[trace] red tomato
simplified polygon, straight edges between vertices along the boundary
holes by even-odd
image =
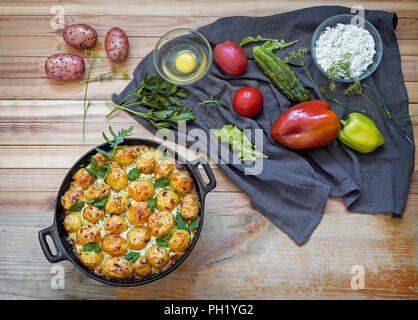
[[[245,72],[248,62],[245,52],[239,45],[232,41],[227,41],[217,45],[214,50],[214,57],[215,61],[222,71],[232,76],[237,76]]]
[[[263,103],[264,99],[261,91],[256,88],[252,87],[243,87],[234,94],[233,101],[233,106],[236,112],[240,115],[246,117],[253,117],[259,113],[263,107]]]

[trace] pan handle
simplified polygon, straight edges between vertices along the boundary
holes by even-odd
[[[39,231],[38,236],[39,241],[43,252],[47,260],[51,263],[56,263],[63,260],[66,260],[67,258],[64,248],[61,246],[59,236],[57,231],[54,225],[53,225],[45,229]],[[54,255],[51,250],[46,240],[46,236],[50,236],[54,244],[56,250],[56,254]]]
[[[216,181],[215,176],[209,164],[206,160],[205,158],[201,157],[197,159],[190,163],[190,166],[203,193],[205,195],[216,187]],[[203,179],[200,173],[198,168],[199,164],[202,164],[203,168],[205,171],[210,181],[206,184]]]

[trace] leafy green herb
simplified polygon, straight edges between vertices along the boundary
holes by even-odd
[[[91,158],[91,168],[86,167],[85,169],[91,176],[96,177],[97,175],[97,160],[95,158]]]
[[[108,200],[108,196],[106,195],[104,195],[100,198],[96,198],[92,200],[89,200],[88,203],[96,207],[104,207],[106,204]]]
[[[175,219],[177,228],[180,229],[187,229],[187,220],[183,218],[179,211],[177,211],[176,217]]]
[[[171,234],[169,234],[167,235],[156,239],[156,244],[159,246],[168,247],[168,241],[174,236]]]
[[[146,119],[157,129],[169,128],[172,125],[177,125],[181,121],[187,121],[195,119],[194,111],[184,104],[179,100],[187,98],[188,94],[187,90],[169,82],[156,76],[149,77],[146,73],[143,79],[137,89],[122,100],[119,105],[108,102],[105,104],[114,108],[105,118],[109,118],[112,114],[118,110],[124,110],[138,116]],[[150,108],[147,112],[141,112],[130,109],[129,106],[140,105]]]
[[[104,178],[107,174],[107,173],[110,168],[110,164],[109,163],[105,163],[97,169],[97,176],[100,177]]]
[[[216,105],[218,107],[223,107],[228,110],[230,110],[230,106],[225,102],[218,97],[209,96],[205,96],[205,97],[203,101],[199,103],[199,105],[203,105],[212,104]]]
[[[139,252],[135,252],[132,251],[128,252],[125,256],[126,259],[132,261],[132,262],[136,262],[139,258],[140,257],[140,253]]]
[[[80,82],[80,84],[83,84],[102,81],[107,80],[111,80],[113,75],[116,74],[116,68],[114,64],[113,63],[110,71],[99,75],[94,78],[91,79],[89,78]]]
[[[84,206],[85,202],[83,201],[78,201],[74,203],[73,203],[70,209],[69,210],[69,211],[73,211],[77,212],[82,210]]]
[[[188,226],[187,227],[188,230],[193,230],[197,228],[198,228],[198,227],[200,223],[200,216],[199,216],[195,218],[191,221],[190,222]]]
[[[89,108],[93,105],[91,101],[87,101],[87,96],[88,86],[90,79],[91,72],[93,67],[99,63],[103,62],[103,58],[99,56],[100,55],[96,52],[91,51],[86,49],[85,52],[87,59],[89,63],[89,67],[88,71],[87,78],[86,80],[82,81],[82,83],[85,83],[85,87],[83,103],[83,127],[82,131],[83,141],[85,138],[85,124],[87,112]]]
[[[140,176],[141,172],[141,170],[136,168],[134,168],[130,170],[128,174],[128,178],[130,181],[134,181],[135,180]]]
[[[93,252],[99,253],[101,252],[101,248],[99,244],[100,243],[94,242],[89,242],[84,246],[83,251],[88,252],[90,252],[95,251]]]
[[[170,179],[168,178],[162,177],[158,179],[154,182],[154,187],[157,188],[164,188],[169,185],[170,181]]]
[[[128,69],[126,69],[122,71],[121,74],[124,79],[129,79],[129,73]]]
[[[265,38],[259,35],[258,34],[256,38],[255,38],[251,36],[244,38],[240,43],[240,45],[241,47],[247,44],[252,42],[265,41],[269,41],[273,42],[277,44],[277,49],[283,50],[285,48],[294,44],[298,42],[298,40],[293,41],[289,43],[287,43],[282,39],[280,40],[268,38]]]
[[[109,152],[105,151],[97,147],[94,149],[98,152],[108,157],[110,162],[112,160],[117,149],[121,147],[121,145],[124,141],[124,137],[125,138],[131,135],[132,135],[133,127],[134,126],[132,126],[127,129],[122,129],[116,134],[111,126],[109,126],[109,131],[113,137],[113,141],[110,140],[104,132],[102,132],[102,135],[105,140],[112,148],[113,149]],[[105,178],[110,169],[110,164],[106,163],[101,167],[99,168],[100,176]]]
[[[268,156],[262,153],[255,148],[241,130],[233,125],[226,125],[222,128],[217,129],[213,134],[218,138],[219,142],[223,143],[225,142],[230,144],[233,151],[238,152],[238,156],[241,160],[248,161],[256,161],[257,158],[268,158]]]
[[[329,93],[323,88],[318,86],[318,85],[313,79],[309,71],[306,66],[305,62],[307,55],[307,48],[301,48],[296,51],[291,51],[288,55],[288,57],[284,59],[284,62],[288,63],[295,66],[302,67],[307,75],[312,84],[326,97],[333,102],[337,104],[346,109],[357,112],[365,113],[371,115],[366,110],[353,108],[342,103],[330,93]]]
[[[149,209],[153,212],[155,211],[156,202],[156,198],[151,198],[153,199],[150,199],[147,201],[147,205]]]
[[[169,156],[170,156],[168,151],[165,151],[162,156],[161,159],[161,160],[165,160],[169,158]]]

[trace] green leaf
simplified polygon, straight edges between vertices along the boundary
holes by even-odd
[[[132,262],[136,262],[139,258],[140,257],[140,253],[139,252],[135,252],[132,251],[128,252],[125,256],[126,259],[132,261]]]
[[[85,169],[91,176],[95,177],[97,176],[97,172],[94,170],[86,167]]]
[[[89,200],[88,203],[96,207],[104,207],[107,201],[108,201],[108,197],[107,195],[103,195],[102,198],[96,198],[92,200]]]
[[[73,203],[70,209],[69,210],[69,211],[73,211],[77,212],[82,210],[84,206],[85,202],[83,201],[78,201],[74,203]]]
[[[104,164],[97,169],[97,176],[104,178],[105,177],[107,173],[110,168],[110,164],[108,163],[106,163]]]
[[[161,159],[161,160],[165,160],[169,158],[169,152],[167,151],[165,151],[162,156]]]
[[[130,170],[128,174],[128,178],[130,181],[134,181],[135,180],[140,176],[141,172],[141,170],[136,168],[134,168]]]
[[[183,218],[181,214],[179,213],[181,212],[177,212],[176,219],[175,218],[176,222],[176,225],[178,229],[186,229],[187,231],[187,220]]]
[[[174,236],[171,234],[167,234],[169,235],[166,235],[162,237],[156,239],[156,244],[159,246],[168,247],[168,241]]]
[[[97,168],[97,160],[95,158],[91,158],[91,167],[95,172]]]
[[[112,155],[109,153],[97,147],[96,146],[95,150],[100,153],[106,156],[110,159],[112,158]]]
[[[128,69],[126,69],[122,71],[121,74],[124,79],[129,79],[129,74],[127,73],[129,73]]]
[[[187,227],[187,230],[193,230],[198,228],[200,223],[200,216],[199,216],[195,218],[194,218]]]
[[[91,252],[93,251],[97,253],[99,253],[101,252],[101,248],[99,244],[100,243],[94,242],[89,242],[84,246],[83,251],[87,252]]]
[[[99,244],[100,243],[94,242],[89,242],[84,246],[83,251],[88,252],[90,252],[95,251],[93,252],[99,253],[101,252],[101,248]]]
[[[162,177],[158,179],[154,182],[154,187],[157,188],[164,188],[168,186],[170,182],[170,180],[171,179]]]
[[[253,38],[255,37],[250,36],[243,39],[240,44],[241,47],[247,44],[252,42],[265,41],[271,41],[274,45],[273,49],[279,49],[281,50],[298,42],[298,40],[293,41],[289,43],[287,43],[282,39],[279,41],[278,39],[266,38],[263,37],[259,35],[257,35],[257,37]]]
[[[150,199],[147,201],[147,205],[149,209],[153,212],[155,211],[156,202],[156,198],[151,198],[153,199]]]

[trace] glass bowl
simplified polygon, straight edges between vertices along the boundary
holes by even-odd
[[[374,26],[369,22],[361,17],[348,14],[341,14],[329,18],[323,21],[316,29],[313,34],[311,42],[311,52],[312,58],[316,66],[320,71],[323,74],[328,78],[328,75],[318,62],[316,57],[315,46],[317,40],[326,27],[335,27],[339,23],[346,24],[350,24],[353,18],[358,19],[361,24],[363,24],[365,29],[369,31],[374,40],[375,44],[375,50],[376,52],[373,58],[373,63],[369,65],[365,71],[357,78],[353,80],[349,79],[340,78],[335,80],[340,82],[349,83],[355,82],[354,80],[362,80],[366,78],[372,74],[376,70],[380,63],[382,58],[383,52],[383,46],[381,38],[378,32]]]
[[[200,33],[194,30],[186,28],[178,28],[168,32],[161,37],[156,44],[153,54],[153,59],[154,65],[159,75],[169,82],[180,85],[189,85],[203,78],[209,69],[212,61],[212,50],[210,45],[206,38]],[[180,72],[176,67],[176,61],[177,55],[185,52],[194,56],[196,63],[191,72]]]

